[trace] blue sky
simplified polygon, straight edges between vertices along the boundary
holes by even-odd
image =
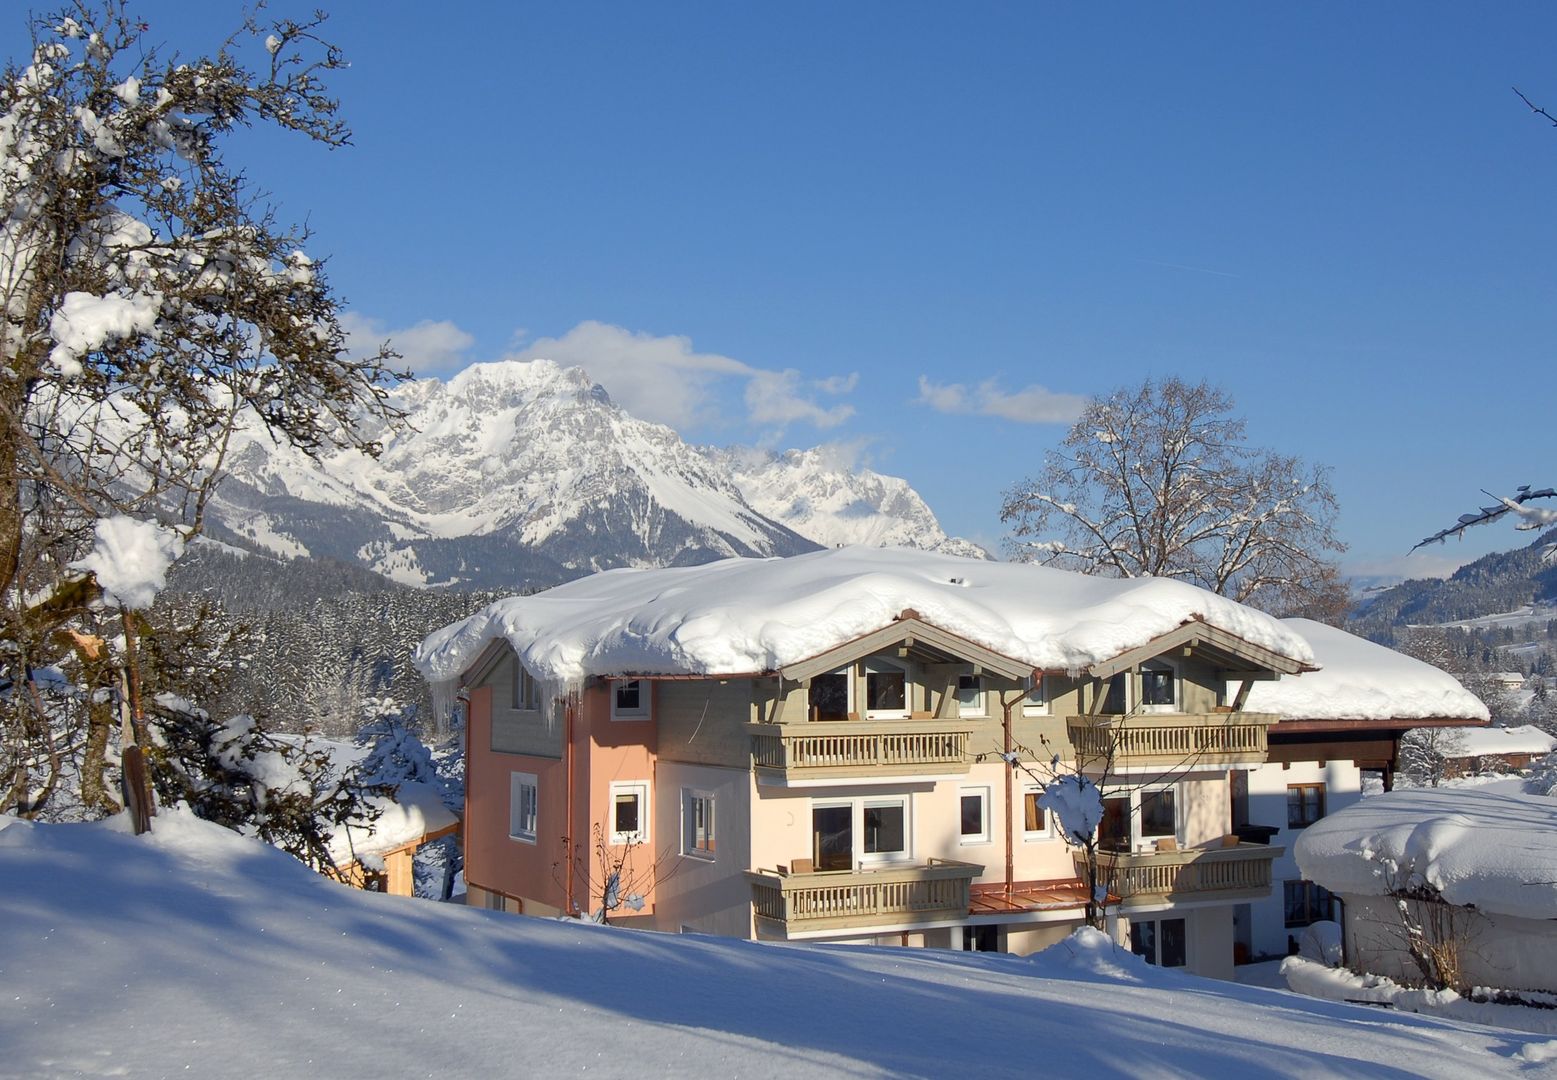
[[[1220,382],[1235,398],[1256,443],[1332,466],[1351,571],[1424,573],[1525,538],[1501,527],[1403,561],[1410,544],[1481,501],[1480,489],[1557,483],[1549,374],[1557,332],[1553,189],[1557,182],[1557,133],[1522,107],[1510,86],[1557,110],[1557,6],[1531,4],[849,5],[484,4],[338,3],[330,31],[354,64],[334,82],[357,138],[334,154],[257,132],[231,149],[290,219],[308,219],[360,330],[392,333],[424,372],[445,374],[470,361],[540,353],[587,364],[620,402],[699,441],[805,447],[825,441],[917,486],[950,531],[997,546],[1001,490],[1037,468],[1079,398],[1165,374]],[[146,0],[148,38],[198,52],[236,19],[236,5]],[[15,19],[0,29],[11,56],[24,40]]]

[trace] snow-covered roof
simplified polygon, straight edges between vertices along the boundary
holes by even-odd
[[[1496,727],[1455,730],[1450,740],[1439,739],[1437,745],[1440,752],[1449,757],[1455,758],[1505,754],[1545,754],[1557,749],[1557,738],[1532,725],[1504,728]],[[1424,729],[1432,732],[1439,729]]]
[[[1407,887],[1424,883],[1436,888],[1449,903],[1474,905],[1484,911],[1534,919],[1550,919],[1557,910],[1557,799],[1461,787],[1400,790],[1366,798],[1309,826],[1293,848],[1301,875],[1340,895],[1386,895],[1392,887]]]
[[[1321,670],[1270,682],[1256,682],[1251,688],[1245,707],[1252,711],[1276,713],[1292,720],[1411,720],[1442,718],[1487,721],[1490,717],[1484,704],[1452,676],[1431,665],[1336,628],[1307,619],[1283,619],[1285,627],[1306,639]]]
[[[906,549],[846,547],[781,559],[733,559],[687,568],[609,570],[532,596],[506,598],[429,636],[416,652],[416,664],[431,682],[450,680],[466,670],[493,640],[507,639],[531,672],[543,679],[574,683],[592,675],[741,674],[779,670],[887,626],[905,610],[914,610],[922,621],[1039,670],[1075,672],[1138,647],[1194,619],[1203,621],[1247,642],[1307,665],[1314,657],[1304,637],[1270,616],[1183,582],[1160,578],[1106,579],[1032,565],[990,562]]]

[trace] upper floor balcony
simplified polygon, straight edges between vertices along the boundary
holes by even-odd
[[[752,885],[754,910],[763,936],[793,937],[819,931],[886,929],[966,921],[970,913],[970,882],[984,870],[982,865],[932,858],[922,865],[836,871],[748,871],[746,876]]]
[[[1272,882],[1271,864],[1285,849],[1260,844],[1228,842],[1226,846],[1142,852],[1098,852],[1100,882],[1127,907],[1172,900],[1241,901],[1268,897]],[[1079,850],[1072,853],[1079,877],[1086,877],[1085,854]]]
[[[969,771],[968,743],[971,726],[952,721],[930,719],[857,721],[793,724],[750,724],[753,763],[760,782],[800,786],[846,779],[963,776]]]
[[[1175,770],[1218,769],[1263,764],[1267,758],[1267,728],[1279,719],[1275,714],[1232,711],[1197,714],[1161,713],[1067,717],[1067,732],[1084,772],[1121,774]]]

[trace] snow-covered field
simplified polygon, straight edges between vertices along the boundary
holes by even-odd
[[[1197,979],[1146,967],[1100,939],[1074,939],[1034,959],[901,950],[768,946],[527,919],[351,891],[329,884],[280,853],[188,817],[164,811],[151,837],[129,838],[116,825],[37,826],[0,820],[0,1076],[552,1076],[806,1076],[1101,1075],[1229,1077],[1557,1075],[1557,1041]]]

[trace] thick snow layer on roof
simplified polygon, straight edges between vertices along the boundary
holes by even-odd
[[[1532,725],[1503,728],[1496,727],[1454,730],[1451,738],[1446,741],[1441,738],[1438,748],[1445,755],[1453,758],[1505,754],[1545,754],[1557,749],[1557,738]],[[1435,731],[1440,729],[1412,729],[1416,730]]]
[[[1361,720],[1450,718],[1485,721],[1490,717],[1485,705],[1452,676],[1428,664],[1333,627],[1307,619],[1282,620],[1285,627],[1306,639],[1321,670],[1270,682],[1258,682],[1252,687],[1245,707],[1252,711],[1276,713],[1290,719]]]
[[[1313,655],[1302,636],[1265,614],[1182,582],[1159,578],[1105,579],[1037,566],[982,561],[912,550],[851,547],[780,559],[733,559],[687,568],[611,570],[531,596],[505,599],[427,637],[415,656],[420,670],[435,683],[458,676],[492,640],[507,638],[530,671],[543,679],[572,682],[589,675],[745,673],[774,670],[806,659],[890,624],[905,608],[915,610],[924,621],[1038,669],[1076,671],[1140,645],[1198,618],[1256,645],[1306,663]]]
[[[1548,1039],[1206,980],[1148,965],[1088,932],[1032,958],[930,949],[795,946],[655,933],[512,915],[353,890],[329,882],[282,853],[166,807],[144,837],[127,836],[122,818],[95,825],[37,825],[0,815],[0,909],[5,912],[0,1076],[372,1077],[514,1075],[611,1077],[722,1076],[878,1078],[977,1075],[981,1080],[1049,1074],[1068,1077],[1422,1077],[1557,1076]]]
[[[1550,919],[1557,911],[1557,799],[1472,788],[1399,790],[1367,798],[1308,827],[1293,848],[1302,876],[1338,894],[1386,895],[1394,888],[1410,888],[1424,883],[1438,890],[1449,903],[1473,905],[1488,912],[1535,919]]]
[[[379,812],[378,816],[366,826],[348,824],[331,835],[329,843],[332,858],[339,864],[380,856],[456,824],[458,819],[445,805],[437,789],[428,784],[412,781],[401,781],[390,798],[374,797],[368,799]]]

